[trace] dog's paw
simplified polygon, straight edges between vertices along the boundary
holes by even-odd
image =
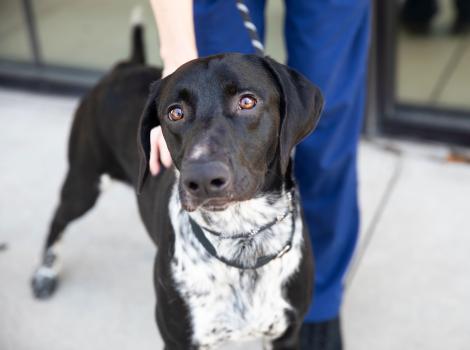
[[[53,294],[57,287],[58,283],[58,275],[56,271],[49,267],[43,266],[36,270],[31,281],[31,285],[34,296],[38,299],[47,299]]]

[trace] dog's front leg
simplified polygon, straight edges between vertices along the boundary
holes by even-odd
[[[174,345],[169,345],[165,344],[164,349],[165,350],[207,350],[205,349],[201,349],[201,348],[193,346],[188,348],[180,345],[172,344]],[[207,349],[208,350],[213,350],[211,349]]]
[[[154,285],[157,303],[155,311],[156,322],[162,339],[163,339],[165,350],[199,350],[192,345],[192,336],[193,332],[188,307],[178,291],[171,275],[171,271],[168,258],[160,254],[167,251],[164,244],[160,244],[159,251],[154,266]]]
[[[270,346],[265,347],[265,349],[274,350],[300,350],[300,324],[297,322],[291,324],[284,334],[281,337],[271,341]]]

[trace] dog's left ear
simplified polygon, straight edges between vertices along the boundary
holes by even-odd
[[[160,125],[157,112],[157,100],[161,79],[151,84],[149,96],[146,103],[140,119],[137,139],[139,154],[139,172],[136,189],[138,194],[140,194],[144,183],[149,173],[150,145],[150,131],[155,127]]]
[[[323,98],[319,89],[306,78],[296,71],[267,57],[263,59],[279,85],[281,94],[281,127],[279,139],[280,158],[281,172],[285,174],[293,148],[315,128],[319,120],[323,105]]]

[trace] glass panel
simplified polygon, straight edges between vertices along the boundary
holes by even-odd
[[[25,17],[23,15],[22,1],[17,0],[0,0],[0,59],[16,60],[23,61],[32,61],[32,55],[30,50]]]
[[[470,110],[470,0],[406,0],[401,3],[399,15],[397,85],[397,93],[399,102],[427,105],[456,109]]]
[[[116,62],[128,57],[130,48],[130,18],[132,10],[138,3],[142,6],[144,18],[147,56],[150,63],[161,65],[158,53],[158,45],[156,27],[148,1],[129,0],[125,1],[105,0],[82,0],[78,1],[66,0],[43,0],[34,2],[34,6],[42,52],[43,59],[46,64],[96,69],[107,69]]]

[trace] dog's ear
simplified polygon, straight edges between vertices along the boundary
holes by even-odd
[[[284,175],[289,163],[291,153],[294,147],[314,129],[318,123],[323,106],[323,98],[319,89],[306,78],[296,71],[267,57],[264,59],[269,69],[277,81],[281,94],[281,128],[279,138],[280,160],[281,170]]]
[[[137,185],[137,193],[140,194],[144,183],[149,173],[150,145],[150,132],[152,129],[160,124],[157,113],[157,100],[161,79],[151,84],[150,88],[150,92],[140,119],[137,138],[139,154],[139,171]]]

